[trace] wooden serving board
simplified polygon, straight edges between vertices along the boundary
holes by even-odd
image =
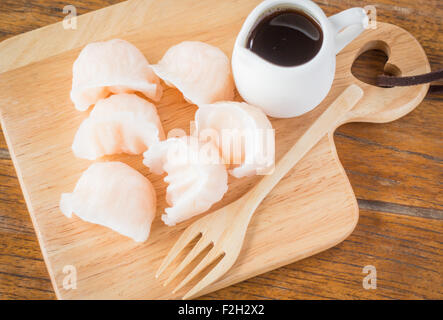
[[[169,47],[184,40],[200,40],[219,47],[230,56],[236,36],[246,16],[261,1],[213,0],[200,1],[182,0],[167,0],[149,1],[133,0],[79,17],[77,30],[64,30],[60,23],[7,40],[0,44],[0,100],[2,126],[57,297],[65,299],[120,298],[150,299],[179,298],[188,287],[172,295],[170,287],[162,287],[162,279],[154,279],[154,273],[182,230],[197,218],[174,227],[166,227],[159,218],[165,207],[165,184],[160,176],[153,175],[142,164],[142,157],[121,155],[103,159],[123,161],[143,173],[153,182],[158,198],[158,211],[147,243],[139,244],[106,228],[84,222],[77,218],[68,219],[61,214],[58,205],[61,192],[72,192],[78,178],[91,162],[74,158],[70,148],[75,132],[87,114],[76,111],[69,98],[72,65],[81,48],[88,42],[119,37],[134,43],[152,63],[157,62]],[[358,220],[358,207],[351,187],[337,156],[331,132],[320,141],[278,185],[264,201],[252,219],[239,259],[229,272],[205,291],[210,292],[312,255],[338,244],[352,232]],[[431,71],[426,56],[418,43],[409,33],[393,25],[379,23],[377,29],[366,31],[338,55],[336,77],[333,87],[324,102],[314,110],[300,117],[291,119],[270,119],[276,131],[276,159],[280,158],[310,125],[349,84],[356,83],[364,89],[365,95],[347,121],[385,122],[394,120],[409,112],[420,103],[428,89],[427,85],[405,88],[384,89],[372,87],[355,79],[350,72],[351,64],[360,53],[373,48],[385,50],[390,58],[387,68],[411,75]],[[197,107],[186,103],[178,91],[168,88],[157,106],[165,131],[179,127],[187,131]],[[224,199],[212,208],[217,209],[240,196],[261,178],[231,179],[228,192]],[[77,288],[63,289],[64,266],[74,266],[77,272]],[[368,107],[375,112],[370,115],[361,116]]]

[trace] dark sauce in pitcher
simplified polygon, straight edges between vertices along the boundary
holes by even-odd
[[[292,9],[283,9],[269,14],[262,19],[255,27],[251,33],[247,42],[247,48],[266,60],[277,65],[284,66],[295,66],[303,64],[309,61],[315,57],[321,48],[323,40],[323,34],[320,25],[311,17],[304,12]]]

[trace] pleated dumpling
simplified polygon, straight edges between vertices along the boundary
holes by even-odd
[[[134,94],[117,94],[98,101],[96,105],[88,117],[81,124],[75,136],[72,148],[75,157],[91,160],[107,155],[122,153],[135,154],[140,154],[147,150],[149,146],[159,141],[164,139],[164,134],[160,120],[155,106],[144,99]]]
[[[234,84],[229,60],[225,53],[218,48],[202,42],[192,41],[185,41],[170,48],[163,57],[157,64],[152,66],[154,72],[170,86],[175,87],[182,92],[186,100],[194,104],[200,104],[213,103],[217,101],[230,100],[234,99]]]
[[[74,213],[84,221],[105,226],[123,235],[131,238],[137,242],[145,242],[148,238],[156,210],[156,194],[150,181],[137,171],[122,162],[99,162],[91,165],[82,175],[78,181],[73,193],[63,193],[60,202],[60,210],[70,219]]]
[[[275,137],[272,125],[267,117],[260,108],[245,103],[235,102],[219,102],[214,104],[200,105],[195,116],[195,122],[197,134],[202,141],[212,141],[219,149],[225,163],[230,165],[231,169],[228,173],[238,178],[246,176],[269,174],[273,170],[275,162]]]
[[[164,180],[168,184],[166,198],[167,202],[171,207],[165,209],[166,214],[162,214],[162,219],[167,225],[171,226],[202,213],[206,211],[215,203],[222,199],[228,188],[227,183],[227,174],[226,169],[219,156],[218,151],[214,145],[209,143],[205,144],[199,142],[197,138],[193,137],[182,137],[180,138],[170,138],[154,145],[150,149],[144,153],[144,159],[143,163],[153,172],[157,174],[168,173]]]
[[[162,93],[162,89],[158,78],[154,73],[144,55],[133,45],[125,40],[115,39],[107,41],[91,43],[83,48],[75,62],[73,68],[73,77],[71,94],[71,98],[77,110],[84,111],[94,104],[100,99],[107,97],[110,93],[125,93],[140,92],[147,97],[155,101],[160,100]]]

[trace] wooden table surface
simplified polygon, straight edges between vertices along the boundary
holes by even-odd
[[[207,295],[202,299],[443,299],[443,123],[442,94],[429,94],[413,112],[401,119],[389,124],[370,124],[354,123],[340,127],[334,135],[340,159],[353,186],[360,208],[360,220],[353,234],[338,246],[314,256]],[[0,138],[0,299],[54,299],[55,296],[3,135]],[[433,71],[442,68],[443,30],[441,20],[443,13],[443,3],[439,0],[382,0],[368,1],[346,0],[316,0],[328,16],[349,7],[375,4],[378,20],[399,25],[415,36],[425,49]],[[0,5],[0,41],[21,33],[59,21],[64,18],[63,7],[67,4],[75,5],[79,15],[119,2],[118,0],[72,0],[65,2],[54,0],[1,0]],[[370,81],[372,75],[383,66],[385,58],[381,53],[369,53],[357,61],[353,69],[356,73]],[[362,282],[364,277],[363,268],[368,265],[376,267],[377,289],[364,289]]]

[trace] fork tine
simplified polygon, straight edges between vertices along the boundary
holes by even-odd
[[[163,260],[161,265],[157,271],[155,277],[158,278],[171,263],[186,246],[202,232],[195,233],[195,229],[194,231],[191,227],[188,227],[182,234],[178,240],[176,241],[174,245],[170,250],[167,256]]]
[[[191,280],[200,272],[207,266],[219,257],[222,253],[222,252],[217,251],[217,247],[213,247],[205,257],[200,262],[182,281],[172,292],[174,293],[178,291],[179,290]]]
[[[218,263],[210,272],[191,289],[183,296],[183,300],[187,299],[192,298],[202,290],[217,280],[231,267],[229,264],[229,260],[225,255]]]
[[[164,283],[164,286],[167,286],[185,267],[207,247],[208,247],[211,242],[211,240],[209,240],[203,236],[202,236],[195,246],[192,249],[188,254],[182,261],[178,267],[172,272],[168,278]]]

